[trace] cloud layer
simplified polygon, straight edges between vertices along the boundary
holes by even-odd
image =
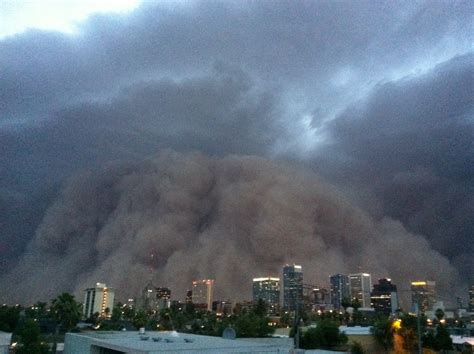
[[[27,249],[26,256],[14,270],[2,280],[2,284],[12,284],[1,295],[7,297],[15,293],[23,301],[46,299],[63,290],[75,291],[78,295],[87,286],[101,279],[119,288],[121,297],[136,295],[144,287],[151,264],[155,269],[155,283],[173,288],[176,298],[183,298],[193,279],[215,278],[218,298],[247,299],[252,277],[279,274],[282,265],[288,262],[302,263],[305,273],[305,282],[325,285],[329,274],[340,272],[346,273],[360,269],[378,276],[390,276],[403,288],[410,279],[425,277],[436,280],[442,290],[457,288],[459,276],[447,259],[432,249],[423,237],[409,233],[399,222],[387,219],[376,222],[362,211],[352,206],[331,187],[321,183],[315,175],[260,158],[231,156],[224,158],[210,158],[200,154],[183,154],[164,152],[153,159],[127,166],[112,166],[100,172],[79,175],[69,181],[47,213],[34,239]],[[20,277],[24,280],[19,284],[11,281]]]
[[[78,25],[79,31],[74,35],[40,31],[32,31],[0,40],[0,274],[5,275],[20,262],[18,270],[32,269],[25,262],[39,263],[33,246],[40,242],[42,250],[68,239],[87,240],[95,231],[79,226],[81,220],[89,226],[91,213],[97,213],[97,227],[112,224],[106,211],[117,207],[112,186],[123,177],[121,167],[108,170],[111,176],[94,172],[112,163],[128,165],[133,160],[138,174],[152,162],[139,163],[167,148],[186,155],[175,155],[176,165],[185,168],[189,151],[199,151],[205,168],[231,163],[220,159],[228,155],[256,155],[263,159],[259,178],[270,178],[274,168],[291,180],[302,174],[268,162],[282,160],[314,171],[359,208],[346,207],[364,215],[343,220],[367,220],[367,237],[420,242],[427,255],[436,250],[460,272],[464,282],[473,281],[472,249],[474,192],[473,109],[472,4],[468,2],[375,2],[340,3],[323,1],[303,2],[199,2],[146,4],[128,15],[97,15]],[[353,257],[336,241],[335,255],[349,257],[340,268],[349,271],[363,262],[369,248]],[[81,286],[96,276],[105,276],[95,258],[93,267],[80,276],[71,265],[71,275]],[[59,223],[62,206],[78,217],[72,234]],[[72,258],[53,255],[48,267],[87,258],[65,248]],[[300,241],[316,253],[319,236]],[[47,294],[49,290],[35,282],[37,294]],[[334,202],[344,215],[346,202]],[[60,186],[70,178],[74,178],[60,194]],[[48,227],[54,228],[51,241],[45,234]],[[196,232],[189,238],[211,239]],[[325,267],[311,256],[310,265]],[[153,162],[168,169],[166,159]],[[242,170],[246,165],[254,158],[242,158]],[[276,254],[275,262],[291,259]],[[397,268],[401,280],[410,276]],[[104,183],[103,200],[96,199]],[[204,244],[198,254],[204,256],[208,246]],[[91,210],[83,210],[92,197]],[[64,196],[70,194],[73,200],[68,204]],[[280,188],[297,189],[290,183]],[[174,248],[167,248],[171,260]],[[223,177],[216,166],[217,179]],[[224,226],[226,218],[215,223]],[[331,250],[328,241],[322,249]],[[376,265],[385,271],[389,265]]]

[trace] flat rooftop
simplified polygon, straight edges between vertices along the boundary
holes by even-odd
[[[215,337],[182,333],[159,331],[161,332],[148,332],[144,335],[140,335],[136,332],[110,331],[112,332],[93,332],[67,333],[65,341],[64,354],[107,353],[112,353],[149,354],[170,352],[179,353],[276,353],[288,352],[293,343],[286,338],[269,338],[263,341],[258,339],[232,340]],[[144,340],[146,336],[148,339]]]

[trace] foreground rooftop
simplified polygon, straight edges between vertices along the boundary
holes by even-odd
[[[238,339],[234,340],[217,337],[206,336],[172,332],[148,332],[144,335],[141,335],[136,332],[128,332],[113,331],[109,332],[95,332],[67,333],[65,340],[64,354],[71,354],[102,353],[107,354],[128,353],[132,354],[177,353],[287,353],[292,346],[292,341],[287,338],[270,338],[266,340],[254,340],[250,339],[242,340]]]

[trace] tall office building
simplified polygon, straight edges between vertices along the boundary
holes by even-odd
[[[296,311],[302,305],[303,299],[303,276],[302,267],[299,265],[287,265],[283,267],[283,309],[287,311]]]
[[[349,279],[347,275],[337,274],[330,276],[330,289],[331,303],[336,310],[340,310],[342,307],[342,303],[343,299],[350,299]]]
[[[375,312],[380,313],[387,315],[394,313],[399,307],[397,289],[396,285],[391,283],[391,279],[383,278],[384,279],[379,279],[378,284],[374,284],[373,289],[371,293],[371,305],[375,310]]]
[[[468,306],[469,312],[474,312],[474,284],[470,286],[469,293],[469,308]]]
[[[370,308],[371,302],[370,293],[372,289],[371,275],[366,273],[359,273],[355,274],[349,274],[349,284],[350,288],[351,300],[358,300],[362,308]]]
[[[210,279],[201,280],[193,281],[192,286],[192,301],[197,307],[204,308],[211,312],[212,308],[213,296],[214,284],[214,280]]]
[[[85,317],[89,319],[91,317],[98,312],[100,317],[110,317],[112,313],[114,300],[114,296],[115,292],[114,288],[107,287],[105,283],[96,283],[96,287],[85,289],[84,304],[83,312]]]
[[[268,312],[272,313],[276,312],[279,306],[280,298],[280,278],[276,277],[263,277],[259,278],[253,278],[253,300],[256,304],[260,298],[265,301],[268,308]]]
[[[413,309],[415,308],[415,304],[417,304],[421,313],[429,310],[433,310],[433,306],[436,302],[436,285],[435,281],[411,281],[412,303]]]
[[[140,304],[139,304],[143,310],[148,311],[156,311],[157,309],[158,303],[156,293],[156,289],[155,287],[150,280],[143,289],[142,292]]]

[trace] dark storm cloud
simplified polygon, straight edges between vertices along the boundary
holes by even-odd
[[[348,70],[359,80],[379,80],[386,74],[394,74],[442,59],[447,55],[468,51],[470,47],[469,33],[471,6],[469,2],[444,3],[440,2],[415,3],[370,2],[342,3],[332,2],[248,2],[222,3],[192,2],[185,5],[148,4],[127,16],[95,16],[82,25],[78,34],[74,36],[34,31],[7,38],[0,43],[2,118],[9,119],[46,117],[49,111],[73,100],[89,99],[98,95],[106,95],[122,84],[149,77],[192,75],[207,70],[215,60],[242,67],[246,71],[263,79],[267,84],[290,85],[292,89],[310,91],[329,98],[324,92],[341,71]]]
[[[471,57],[450,58],[471,51],[472,6],[471,2],[336,2],[322,1],[300,2],[187,2],[183,4],[147,4],[128,15],[98,15],[84,21],[75,35],[33,31],[0,40],[0,236],[9,260],[0,267],[9,268],[32,236],[59,184],[79,170],[95,169],[110,162],[139,161],[166,147],[182,152],[197,150],[209,155],[248,154],[302,161],[313,166],[356,200],[365,200],[364,206],[379,219],[386,214],[403,221],[406,227],[427,237],[436,249],[450,257],[463,270],[471,264],[463,250],[472,226],[466,217],[472,210],[472,157],[469,153],[472,121],[468,119],[472,77]],[[88,195],[87,177],[85,182],[70,183],[77,189],[74,193]],[[332,145],[321,147],[317,142],[327,132],[332,138]],[[90,234],[78,224],[74,234]],[[448,62],[431,73],[433,65]],[[20,262],[37,257],[27,254]],[[44,238],[41,226],[36,239]],[[47,215],[61,212],[53,208]],[[83,259],[75,254],[70,260]],[[383,120],[382,128],[375,119]],[[73,203],[68,208],[81,207]]]
[[[320,150],[320,158],[327,161],[331,169],[321,170],[334,181],[359,191],[358,197],[365,200],[366,207],[376,200],[381,210],[374,211],[400,220],[411,230],[429,238],[433,247],[453,259],[463,259],[458,264],[466,275],[474,274],[474,262],[465,256],[473,254],[474,212],[474,108],[473,55],[465,55],[438,66],[426,75],[378,85],[367,99],[350,107],[327,126],[331,141],[326,150]]]

